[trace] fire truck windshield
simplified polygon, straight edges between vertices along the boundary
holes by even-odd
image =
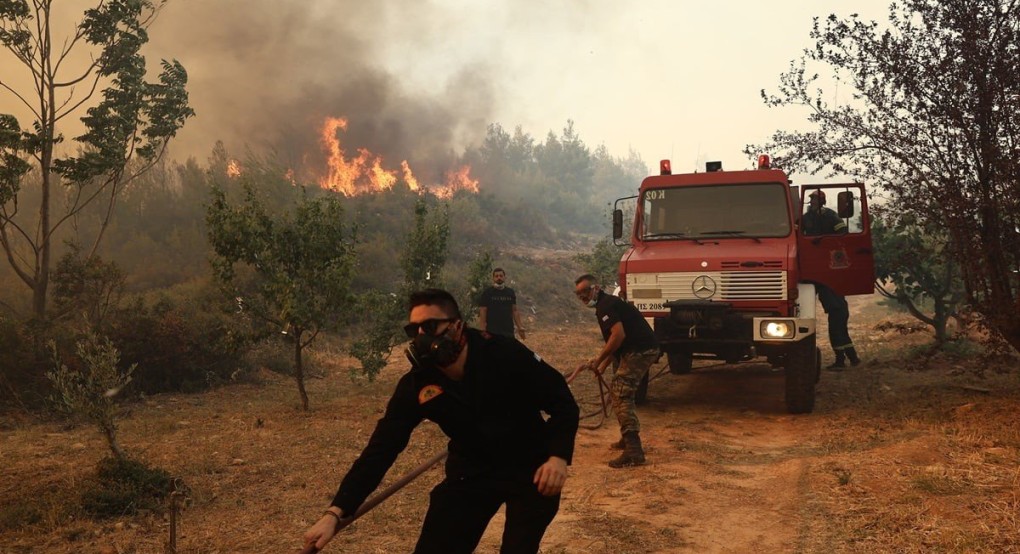
[[[686,240],[732,238],[785,237],[791,232],[791,218],[788,210],[787,189],[780,183],[672,187],[646,190],[642,196],[643,208],[642,226],[640,233],[642,240]]]

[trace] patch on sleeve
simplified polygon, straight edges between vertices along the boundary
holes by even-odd
[[[604,315],[602,318],[603,323],[604,322],[608,320],[608,315]]]
[[[419,391],[418,398],[419,404],[423,404],[443,393],[443,389],[438,385],[432,384],[424,387]]]

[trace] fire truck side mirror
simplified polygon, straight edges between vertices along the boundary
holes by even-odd
[[[623,232],[623,213],[621,209],[615,209],[613,212],[613,239],[616,240],[622,238]]]
[[[840,218],[846,218],[853,217],[855,212],[854,205],[854,193],[851,191],[844,191],[837,194],[837,210]]]

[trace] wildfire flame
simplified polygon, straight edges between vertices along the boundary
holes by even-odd
[[[327,156],[327,173],[318,180],[322,188],[340,192],[347,196],[371,192],[379,192],[391,189],[401,178],[411,191],[423,192],[423,188],[406,160],[401,161],[399,175],[397,171],[384,168],[382,157],[371,152],[365,148],[359,148],[357,157],[347,159],[338,137],[338,132],[347,130],[348,123],[346,118],[329,116],[325,119],[320,134],[320,141],[323,149]],[[446,172],[446,183],[429,187],[430,192],[441,198],[451,198],[459,189],[475,193],[479,191],[478,180],[470,178],[470,166],[466,165],[455,171]]]
[[[420,186],[417,180],[414,176],[407,161],[405,160],[401,162],[401,166],[403,171],[404,180],[412,191],[420,191]]]
[[[235,178],[241,175],[241,169],[240,165],[238,161],[233,159],[228,162],[227,166],[226,171],[228,177]]]
[[[452,197],[458,190],[465,190],[474,193],[479,193],[479,180],[470,178],[470,166],[466,165],[455,171],[446,172],[446,184],[432,190],[438,197],[446,199]]]

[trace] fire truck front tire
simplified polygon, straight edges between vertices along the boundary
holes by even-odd
[[[672,352],[667,352],[667,359],[670,373],[675,374],[686,374],[691,372],[692,368],[693,358],[691,354],[686,352],[670,351]]]
[[[794,414],[809,413],[813,411],[815,399],[815,389],[820,371],[820,363],[815,338],[812,336],[793,345],[786,357],[785,372],[785,399],[787,411]]]

